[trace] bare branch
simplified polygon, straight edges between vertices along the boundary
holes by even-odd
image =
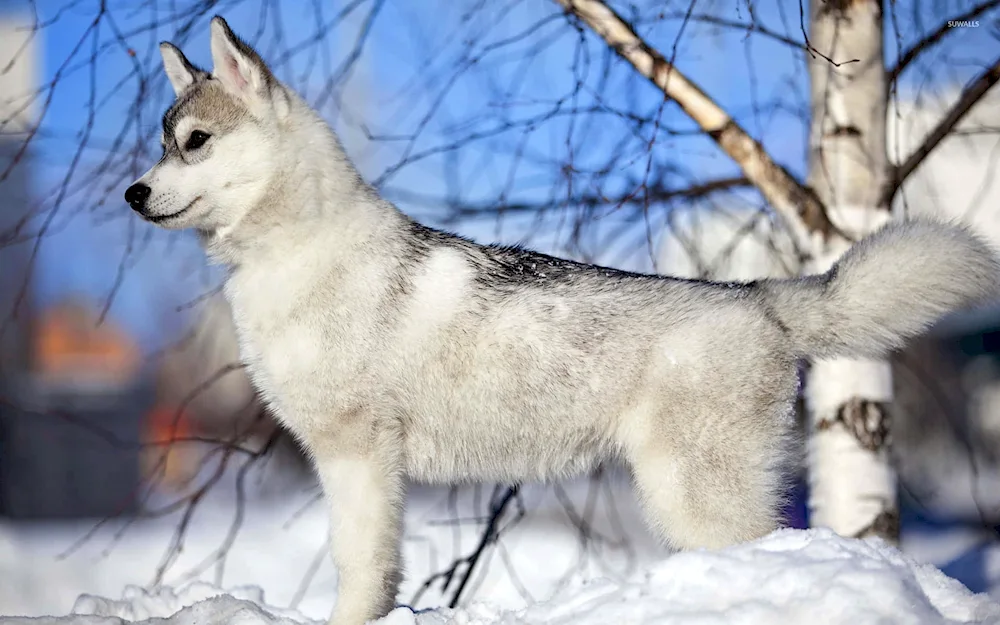
[[[957,30],[950,25],[957,21],[971,21],[987,11],[1000,5],[1000,0],[988,0],[959,15],[954,16],[947,20],[942,21],[941,25],[933,32],[915,44],[901,55],[896,65],[887,71],[887,82],[891,84],[898,79],[902,72],[921,54],[937,43],[948,33]]]
[[[490,514],[485,527],[480,535],[476,548],[468,555],[455,560],[447,569],[433,575],[425,580],[412,599],[412,604],[416,605],[423,593],[439,580],[443,582],[443,589],[447,590],[453,581],[458,580],[458,584],[449,601],[449,608],[457,607],[462,594],[471,578],[477,564],[488,546],[498,541],[501,531],[499,522],[510,503],[518,498],[519,485],[509,486],[503,489],[500,485],[496,485],[491,499]],[[523,510],[518,517],[523,516]]]
[[[662,13],[656,16],[655,20],[645,20],[641,22],[632,22],[638,24],[654,21],[684,19],[694,22],[699,22],[719,27],[742,31],[749,35],[751,33],[758,34],[797,50],[802,51],[809,51],[809,47],[804,43],[754,22],[743,22],[709,14],[690,14],[686,12],[673,12],[671,13]]]
[[[1000,79],[1000,56],[994,63],[967,86],[951,109],[938,123],[927,136],[923,143],[913,151],[903,163],[893,169],[884,189],[880,195],[879,206],[890,206],[895,195],[907,178],[911,175],[942,140],[952,132],[955,127],[969,111]]]
[[[449,608],[457,607],[463,592],[468,583],[477,564],[488,545],[497,540],[499,534],[498,523],[509,503],[517,496],[518,486],[507,487],[502,497],[495,499],[491,507],[491,514],[489,522],[481,535],[479,543],[474,551],[467,559],[467,566],[465,572],[458,585],[449,604]]]
[[[810,232],[819,232],[825,237],[835,231],[820,200],[783,167],[775,163],[759,142],[754,139],[714,101],[658,52],[641,39],[631,26],[601,0],[556,0],[566,11],[582,20],[606,41],[611,48],[663,92],[665,96],[674,100],[741,168],[746,176],[781,216],[800,242],[805,242]]]
[[[743,187],[752,187],[751,182],[746,177],[738,176],[712,180],[677,189],[668,189],[661,186],[651,186],[642,193],[632,192],[625,195],[608,197],[600,194],[585,194],[563,199],[558,202],[552,201],[501,203],[496,201],[479,203],[461,203],[400,188],[383,189],[384,193],[396,199],[405,201],[410,204],[439,208],[446,205],[451,211],[450,221],[484,216],[494,218],[499,210],[508,213],[535,213],[563,209],[566,205],[581,206],[621,206],[633,204],[643,205],[654,202],[669,202],[681,199],[690,200],[704,197],[715,193]]]

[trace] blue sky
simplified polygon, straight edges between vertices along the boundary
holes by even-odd
[[[158,157],[158,119],[172,96],[160,72],[156,44],[164,38],[178,41],[193,61],[208,65],[208,13],[178,38],[176,20],[149,32],[130,33],[136,26],[169,16],[159,3],[109,2],[112,20],[101,21],[97,40],[87,35],[98,3],[39,0],[40,18],[49,21],[39,41],[44,83],[50,81],[79,43],[78,60],[63,69],[34,150],[33,188],[39,196],[53,202],[52,191],[72,160],[88,115],[86,104],[92,90],[100,107],[74,185],[91,177],[101,182],[89,196],[65,199],[42,250],[35,292],[43,304],[71,292],[83,292],[102,302],[114,291],[111,315],[139,335],[148,349],[160,344],[183,323],[173,308],[197,294],[211,279],[190,236],[157,232],[131,215],[121,199],[130,167],[138,175]],[[548,109],[579,82],[590,88],[602,85],[601,102],[624,110],[647,111],[660,107],[659,94],[616,58],[606,85],[598,77],[607,52],[591,35],[583,47],[550,2],[503,1],[469,18],[469,2],[431,0],[422,3],[386,2],[374,18],[360,64],[345,84],[343,99],[324,98],[323,112],[343,134],[349,152],[369,179],[376,180],[408,150],[431,153],[458,137],[491,130],[499,117],[515,122]],[[689,22],[680,38],[681,20],[639,26],[640,33],[669,55],[791,170],[801,175],[805,168],[805,127],[801,115],[807,82],[803,53],[773,39]],[[436,154],[404,167],[385,181],[385,186],[434,195],[460,189],[465,199],[541,199],[563,191],[551,168],[511,158],[515,149],[548,157],[565,149],[580,170],[599,165],[629,129],[619,118],[577,129],[569,116],[551,118],[532,130],[504,133],[469,145],[451,157]],[[271,61],[285,45],[276,38],[280,22],[285,43],[293,46],[348,3],[321,3],[327,12],[318,18],[311,3],[285,3],[279,16],[269,15],[260,38],[259,1],[220,2],[217,9]],[[950,34],[942,51],[928,55],[909,76],[912,90],[968,80],[998,48],[987,27]],[[329,62],[306,51],[275,71],[313,100],[322,97],[324,82],[350,50],[376,1],[364,1],[328,39]],[[666,169],[669,184],[737,173],[732,163],[707,140],[680,137],[657,143],[664,162],[678,164],[679,170]],[[564,234],[556,223],[527,224],[513,221],[500,228],[481,222],[462,225],[462,232],[483,240],[529,241],[553,252]],[[898,16],[899,34],[887,32],[887,62],[945,15],[958,14],[968,3],[921,3],[924,8]],[[797,4],[776,0],[755,3],[755,22],[801,42]],[[142,148],[131,160],[118,158],[116,174],[95,174],[92,167],[106,157],[124,120],[134,120],[126,134],[125,149]],[[749,17],[742,3],[702,3],[716,15],[738,22]],[[470,49],[482,57],[455,81],[447,71]],[[660,118],[665,127],[692,128],[675,106],[666,105]],[[138,114],[130,113],[140,84],[137,66],[147,77]],[[574,75],[572,60],[581,53],[588,57],[590,71]],[[522,36],[525,42],[491,52],[491,44]],[[402,204],[424,220],[435,221],[435,212]],[[420,125],[446,84],[450,84],[426,126]],[[381,139],[371,141],[358,129],[361,123]],[[580,106],[594,101],[585,89],[577,98]],[[752,103],[778,103],[763,114]],[[415,134],[414,140],[387,140],[385,136]],[[539,22],[544,25],[525,36],[526,28]],[[97,63],[89,61],[96,40]],[[629,165],[642,171],[646,162]],[[0,8],[19,4],[5,0]],[[129,35],[119,42],[116,31]]]

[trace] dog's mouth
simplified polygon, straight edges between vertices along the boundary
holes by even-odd
[[[145,216],[146,220],[152,223],[160,223],[177,218],[186,213],[203,197],[199,195],[194,198],[188,205],[179,211],[166,215],[153,216],[155,215]]]

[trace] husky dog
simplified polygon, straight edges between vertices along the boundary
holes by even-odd
[[[338,599],[331,624],[357,625],[392,609],[400,573],[401,518],[405,478],[429,482],[553,480],[589,471],[602,461],[619,460],[630,468],[651,529],[675,548],[716,547],[759,537],[775,529],[791,447],[799,358],[882,355],[953,309],[993,295],[1000,271],[990,249],[962,227],[924,222],[899,222],[856,244],[828,274],[798,279],[721,283],[642,275],[563,260],[518,248],[483,246],[421,225],[408,218],[360,178],[330,128],[297,94],[276,79],[260,57],[217,16],[211,23],[212,73],[200,70],[169,42],[161,45],[164,66],[177,98],[163,118],[163,158],[125,192],[127,203],[144,218],[166,229],[196,229],[210,257],[229,268],[225,292],[231,304],[243,359],[257,390],[310,453],[331,509],[332,554],[340,573]]]

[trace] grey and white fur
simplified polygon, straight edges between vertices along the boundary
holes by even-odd
[[[420,225],[399,211],[360,178],[328,125],[216,16],[211,25],[212,74],[196,68],[170,43],[161,44],[164,67],[178,98],[163,117],[163,158],[126,191],[127,201],[144,218],[166,229],[196,229],[210,257],[229,268],[225,287],[251,380],[284,425],[296,435],[313,459],[330,508],[332,553],[340,574],[338,598],[331,624],[357,625],[391,610],[400,576],[400,538],[405,479],[433,482],[556,480],[583,473],[608,460],[628,466],[652,531],[676,548],[717,547],[762,536],[777,527],[784,471],[791,461],[797,360],[808,357],[879,356],[922,331],[944,314],[994,295],[1000,273],[993,251],[963,227],[922,221],[895,223],[859,243],[827,274],[798,279],[721,283],[642,275],[563,260],[519,248],[484,246]]]

